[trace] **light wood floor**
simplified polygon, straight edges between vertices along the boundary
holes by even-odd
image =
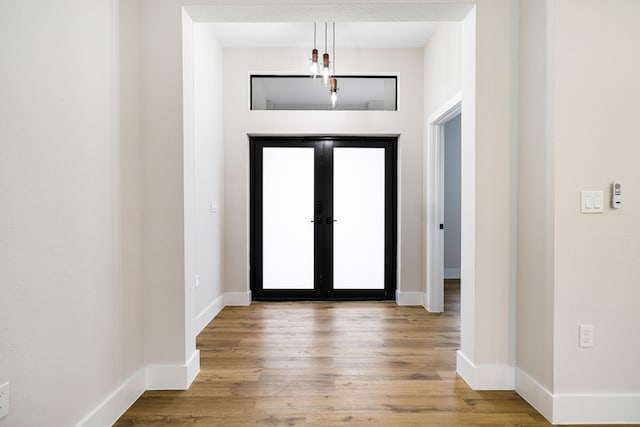
[[[449,426],[541,426],[550,424],[514,392],[473,392],[455,373],[455,353],[459,346],[459,283],[450,281],[446,286],[446,308],[444,314],[430,314],[420,307],[401,307],[392,302],[254,303],[248,307],[226,307],[198,337],[197,345],[201,352],[201,372],[188,391],[147,391],[121,418],[115,426],[172,425],[225,426]]]

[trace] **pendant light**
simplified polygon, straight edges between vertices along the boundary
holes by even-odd
[[[335,22],[333,22],[333,53],[332,51],[333,59],[333,72],[330,83],[330,89],[331,97],[330,95],[332,109],[336,109],[337,99],[337,80],[335,70],[335,63],[336,59],[335,50]]]
[[[318,57],[318,51],[316,45],[316,23],[314,20],[314,41],[312,53],[311,63],[311,67],[310,69],[312,78],[315,79],[317,78],[319,70]]]
[[[325,87],[329,85],[330,70],[329,67],[330,62],[329,55],[327,51],[327,24],[325,21],[325,52],[323,56],[322,82]]]

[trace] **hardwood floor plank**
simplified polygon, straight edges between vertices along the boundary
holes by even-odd
[[[447,280],[445,286],[445,313],[432,314],[419,307],[399,306],[392,302],[308,302],[254,303],[248,307],[226,307],[199,336],[197,342],[201,357],[201,372],[188,391],[148,391],[117,421],[116,426],[329,426],[549,426],[548,422],[513,391],[492,392],[471,390],[456,374],[456,354],[459,344],[459,284]]]

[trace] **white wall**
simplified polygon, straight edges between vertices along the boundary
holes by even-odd
[[[527,17],[521,25],[519,223],[517,390],[554,423],[637,423],[640,419],[640,369],[637,365],[640,342],[628,326],[638,324],[640,316],[635,303],[640,296],[634,267],[640,256],[640,230],[637,226],[640,204],[634,196],[640,177],[636,164],[638,132],[637,127],[612,125],[618,123],[630,123],[638,113],[640,59],[634,53],[640,32],[635,22],[640,13],[640,4],[633,1],[600,2],[563,0],[545,2],[526,1],[521,3],[521,17]],[[580,214],[579,192],[590,189],[603,191],[605,196],[604,213],[595,215]],[[621,179],[628,190],[623,208],[615,211],[608,206],[609,186],[614,179]],[[579,324],[594,324],[594,348],[579,348],[578,343]]]
[[[337,73],[399,73],[399,111],[249,111],[249,72],[307,73],[309,51],[305,49],[224,49],[225,110],[224,147],[225,169],[225,292],[247,292],[249,285],[248,275],[249,257],[249,144],[247,134],[297,135],[301,134],[320,135],[343,134],[362,135],[399,134],[399,228],[398,243],[399,247],[398,286],[402,292],[419,292],[423,283],[422,268],[422,223],[421,219],[422,169],[421,165],[423,132],[422,125],[422,49],[376,50],[336,49],[336,56],[340,64]]]
[[[462,28],[460,22],[445,22],[439,24],[436,30],[426,43],[424,50],[424,100],[426,117],[429,117],[462,90]]]
[[[512,165],[517,136],[514,132],[517,127],[516,101],[517,63],[513,40],[517,40],[514,12],[518,9],[513,1],[478,3],[476,10],[474,59],[466,57],[465,48],[474,25],[468,22],[463,23],[463,73],[462,140],[462,275],[462,320],[461,348],[458,369],[475,388],[513,388],[513,382],[515,318],[512,311],[514,288],[513,275],[515,264],[512,255],[515,251],[513,244],[515,217],[512,186],[516,179]],[[474,208],[476,214],[471,222],[464,214]],[[468,74],[475,66],[475,78],[470,81]],[[473,254],[468,254],[464,245],[474,247]]]
[[[208,27],[197,23],[194,27],[195,115],[195,142],[193,164],[195,172],[195,273],[199,278],[199,286],[195,289],[196,297],[195,312],[198,320],[197,327],[198,332],[222,307],[223,247],[223,204],[224,200],[223,171],[223,51]]]
[[[170,51],[181,53],[181,18],[180,9],[154,8],[153,2],[141,1],[141,8],[141,65],[141,119],[143,140],[142,153],[144,158],[143,179],[143,214],[145,219],[143,229],[143,272],[145,284],[145,359],[149,363],[165,364],[184,359],[185,346],[184,289],[183,215],[182,110],[181,72],[182,62],[180,55],[168,55]],[[174,80],[174,85],[162,84],[168,80]],[[177,117],[181,120],[168,120],[167,116]]]
[[[637,362],[640,351],[640,333],[629,325],[640,325],[640,312],[636,306],[640,296],[637,266],[640,255],[640,198],[640,172],[636,163],[640,155],[638,127],[632,125],[638,118],[640,94],[640,58],[637,54],[637,41],[640,37],[637,20],[640,15],[640,3],[630,0],[618,0],[611,2],[565,0],[551,5],[555,41],[553,57],[555,86],[553,97],[555,124],[553,133],[555,153],[555,265],[554,392],[561,395],[598,393],[635,394],[635,422],[640,421],[640,367]],[[622,180],[625,197],[622,209],[614,210],[605,204],[604,215],[584,215],[579,212],[579,191],[592,189],[604,191],[605,197],[609,196],[609,184],[616,179]],[[593,324],[595,328],[595,345],[591,350],[577,347],[578,328],[581,323]],[[631,415],[627,412],[616,414],[620,419]],[[597,23],[598,31],[594,31],[593,23]]]
[[[142,273],[142,252],[141,248],[142,228],[142,187],[140,129],[140,98],[138,89],[140,68],[139,57],[140,44],[138,35],[139,9],[138,3],[125,0],[119,3],[119,35],[118,39],[119,57],[119,131],[120,136],[119,153],[121,228],[121,264],[123,284],[122,288],[129,291],[121,293],[118,304],[123,313],[127,313],[127,317],[120,322],[119,326],[123,332],[133,329],[135,334],[125,333],[128,337],[127,346],[135,350],[137,357],[141,357],[143,352],[142,306],[143,302]],[[113,356],[117,358],[123,357],[119,350]],[[142,361],[136,360],[137,365]]]
[[[460,265],[461,243],[460,236],[461,214],[461,144],[461,116],[459,114],[444,124],[444,240],[444,266],[445,278],[460,278]]]
[[[478,2],[475,8],[462,23],[461,28],[442,26],[425,47],[425,117],[430,118],[460,90],[462,97],[462,157],[461,280],[461,349],[458,355],[458,372],[473,388],[512,388],[514,381],[514,313],[513,306],[515,287],[514,235],[515,211],[513,182],[515,182],[513,160],[517,138],[517,117],[514,113],[517,90],[516,49],[511,40],[517,40],[514,14],[517,9],[515,2]],[[453,64],[452,76],[438,70],[437,65]]]
[[[441,140],[444,136],[442,124],[462,109],[463,50],[474,60],[475,29],[471,33],[465,46],[462,42],[463,26],[461,22],[440,23],[434,33],[427,42],[424,49],[425,73],[425,87],[424,100],[426,117],[425,121],[426,133],[423,168],[423,179],[425,192],[423,196],[425,240],[425,309],[432,311],[444,311],[444,278],[451,274],[450,270],[444,270],[444,241],[446,232],[442,232],[439,227],[441,223],[445,222],[443,206],[444,177],[441,172],[444,167],[444,147]],[[467,80],[471,82],[475,79],[475,70],[470,68]],[[475,16],[468,16],[465,21],[475,23]],[[455,276],[460,277],[460,265]],[[468,124],[467,129],[473,133],[473,129]],[[475,178],[471,175],[471,184]]]
[[[136,244],[137,204],[127,204],[138,194],[139,178],[131,168],[129,155],[135,157],[136,125],[122,116],[122,137],[118,128],[120,95],[135,111],[136,95],[118,91],[118,2],[109,0],[50,2],[30,0],[4,3],[0,6],[0,49],[3,58],[0,85],[0,251],[0,383],[10,381],[11,393],[10,415],[0,421],[0,426],[73,426],[142,367],[142,315]],[[122,50],[125,57],[136,53],[133,45]],[[120,257],[125,254],[132,257],[131,262]],[[135,16],[135,5],[127,12]],[[127,63],[131,71],[136,64]],[[131,83],[123,80],[123,88]]]
[[[527,0],[520,3],[520,62],[518,195],[518,267],[517,312],[517,365],[520,376],[528,377],[549,391],[553,390],[553,229],[553,187],[554,183],[553,150],[547,134],[553,120],[548,117],[547,88],[550,83],[547,56],[547,32],[546,2]],[[551,401],[542,399],[535,403],[541,411],[550,412]],[[516,385],[520,393],[529,397],[523,381],[519,380]]]
[[[145,361],[150,365],[158,366],[158,373],[165,367],[179,367],[191,360],[195,351],[195,284],[186,280],[185,266],[184,167],[183,91],[182,32],[183,16],[179,4],[159,4],[153,1],[142,0],[140,32],[141,42],[141,77],[140,81],[143,172],[143,276],[145,291]],[[190,21],[187,16],[185,26]]]

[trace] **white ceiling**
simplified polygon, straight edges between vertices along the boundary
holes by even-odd
[[[438,23],[432,22],[336,22],[336,48],[420,48],[425,46],[426,42],[436,29]],[[210,27],[223,47],[232,48],[273,47],[308,47],[313,45],[313,23],[288,22],[284,23],[246,22],[238,23],[225,22],[204,24]],[[324,22],[317,22],[317,46],[321,53],[324,49]],[[330,49],[332,41],[332,30],[330,22],[328,28],[328,43]]]

